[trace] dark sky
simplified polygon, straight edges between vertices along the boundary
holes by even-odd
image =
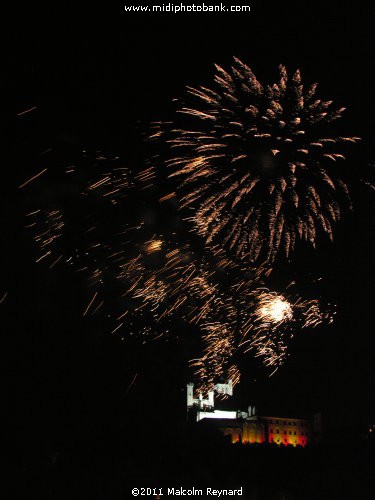
[[[25,436],[34,425],[46,443],[66,440],[68,435],[98,429],[103,421],[116,426],[130,407],[144,410],[153,405],[160,410],[171,406],[176,414],[184,410],[180,400],[187,374],[183,362],[186,356],[178,342],[136,349],[130,353],[116,338],[106,335],[104,325],[82,320],[81,313],[86,299],[84,283],[73,273],[59,271],[53,273],[34,263],[33,247],[23,230],[23,214],[29,196],[16,188],[35,171],[45,168],[47,160],[39,153],[51,147],[56,151],[54,158],[82,145],[118,153],[134,161],[143,157],[140,131],[150,120],[168,118],[171,98],[180,96],[185,85],[209,82],[213,74],[213,63],[228,65],[235,54],[252,67],[260,80],[272,80],[279,62],[293,70],[301,68],[303,79],[310,83],[318,80],[321,94],[348,108],[342,127],[352,134],[364,137],[351,167],[356,169],[373,160],[371,148],[374,133],[373,8],[347,2],[302,3],[283,2],[277,8],[254,0],[251,14],[198,15],[192,14],[129,15],[104,5],[80,13],[72,6],[51,6],[42,12],[30,8],[8,17],[8,29],[2,32],[1,93],[1,113],[5,142],[1,184],[2,202],[3,289],[8,290],[8,300],[2,305],[3,375],[9,386],[10,415],[23,425]],[[244,404],[254,400],[276,411],[310,412],[322,409],[332,421],[339,411],[341,425],[352,425],[375,419],[373,397],[374,377],[373,358],[374,346],[373,309],[374,201],[368,194],[356,192],[357,209],[340,225],[334,245],[323,243],[316,253],[302,252],[296,256],[294,273],[310,268],[328,278],[326,293],[339,303],[336,325],[298,340],[291,360],[270,380],[265,373],[246,373],[237,398]],[[21,118],[17,113],[34,106],[38,110]],[[136,373],[137,379],[133,394],[125,392]]]

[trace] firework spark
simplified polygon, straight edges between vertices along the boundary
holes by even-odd
[[[302,84],[300,71],[289,77],[284,66],[279,66],[279,80],[271,86],[261,85],[250,68],[235,57],[230,73],[216,65],[215,89],[187,87],[190,102],[178,110],[186,118],[181,125],[176,125],[167,141],[173,156],[166,163],[173,170],[170,176],[179,180],[180,208],[191,209],[190,220],[195,231],[204,238],[208,245],[218,241],[236,257],[254,262],[260,259],[272,263],[280,252],[289,257],[298,239],[306,240],[315,246],[319,231],[325,232],[332,240],[334,224],[340,219],[343,206],[350,206],[349,188],[343,179],[338,164],[345,159],[345,146],[358,141],[358,137],[334,137],[329,132],[330,123],[341,117],[345,108],[334,109],[331,101],[324,101],[316,97],[316,83],[306,89]],[[156,124],[152,137],[161,137],[160,124]]]
[[[46,172],[47,172],[47,168],[45,168],[27,180],[19,186],[19,190],[20,189],[24,187],[30,183],[35,180]]]
[[[8,295],[8,292],[5,292],[2,296],[0,300],[0,304],[3,304],[5,301]]]

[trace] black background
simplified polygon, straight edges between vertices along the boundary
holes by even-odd
[[[373,8],[347,2],[269,5],[253,1],[251,14],[126,14],[121,7],[100,6],[78,11],[73,5],[53,5],[41,11],[34,6],[4,16],[6,26],[2,32],[1,85],[2,136],[4,140],[1,184],[2,214],[1,246],[3,251],[1,291],[9,293],[1,307],[3,357],[1,368],[6,385],[4,402],[10,433],[11,453],[20,474],[26,472],[35,484],[61,456],[80,462],[91,447],[103,449],[108,456],[121,450],[126,435],[152,453],[163,448],[184,418],[184,387],[188,377],[184,347],[178,341],[131,349],[117,337],[108,335],[103,325],[81,318],[88,297],[84,282],[74,274],[60,269],[55,272],[35,263],[35,251],[24,230],[23,212],[29,201],[27,190],[16,189],[26,179],[48,165],[48,156],[40,153],[51,147],[56,157],[78,147],[104,148],[127,158],[134,164],[142,157],[141,129],[151,120],[168,118],[171,98],[180,96],[186,84],[209,83],[213,74],[213,62],[227,67],[234,54],[249,64],[261,81],[271,81],[280,62],[292,70],[300,68],[304,82],[319,81],[319,94],[348,108],[342,128],[363,139],[350,166],[359,170],[373,159],[374,75]],[[300,337],[287,364],[271,379],[266,372],[247,372],[232,404],[245,405],[253,401],[273,411],[306,414],[323,411],[327,432],[343,436],[375,420],[373,396],[374,392],[373,263],[374,247],[373,196],[364,188],[355,192],[356,210],[339,225],[334,244],[322,243],[316,252],[299,252],[294,258],[293,273],[310,266],[327,279],[327,293],[339,304],[335,325]],[[38,109],[24,116],[16,115],[34,105]]]

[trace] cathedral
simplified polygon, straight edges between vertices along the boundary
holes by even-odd
[[[269,443],[281,446],[300,446],[304,447],[308,444],[315,444],[320,440],[321,432],[321,414],[315,414],[312,419],[267,415],[259,415],[255,407],[250,405],[246,411],[239,410],[229,411],[215,409],[214,398],[214,391],[210,391],[206,400],[200,393],[196,399],[193,394],[194,384],[187,384],[187,408],[189,416],[198,422],[208,422],[230,439],[231,443],[247,444],[264,443]],[[214,390],[218,393],[229,396],[233,394],[232,384],[230,380],[228,384],[216,384]]]

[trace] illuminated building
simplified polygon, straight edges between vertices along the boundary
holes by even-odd
[[[198,398],[193,398],[193,384],[188,384],[187,391],[187,403],[188,413],[193,416],[196,422],[207,421],[229,438],[232,443],[250,444],[261,443],[270,443],[278,445],[305,446],[310,443],[319,441],[321,433],[321,419],[319,414],[314,415],[313,419],[277,416],[258,415],[255,406],[249,406],[248,411],[227,411],[215,410],[214,403],[214,391],[209,392],[207,400],[198,394]],[[214,389],[232,396],[231,384],[220,384],[221,387]]]
[[[209,391],[207,399],[203,399],[202,393],[198,395],[198,398],[194,398],[193,391],[193,384],[187,384],[187,409],[196,409],[196,419],[199,421],[205,418],[221,419],[234,419],[238,416],[236,411],[230,411],[214,410],[214,391]],[[231,381],[227,384],[219,384],[215,385],[215,390],[220,393],[229,395],[233,394],[232,384]]]

